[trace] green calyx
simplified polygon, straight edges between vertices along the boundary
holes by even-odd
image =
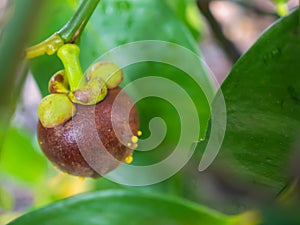
[[[122,82],[123,78],[123,71],[115,64],[108,62],[98,62],[91,66],[87,72],[86,75],[87,80],[90,80],[98,77],[104,81],[109,89],[115,88],[116,87]]]
[[[65,70],[60,70],[62,71],[59,71],[52,76],[48,84],[48,89],[50,93],[62,93],[67,94],[69,91],[69,85],[68,80],[66,76]]]
[[[44,127],[51,128],[64,123],[75,115],[76,107],[74,103],[84,105],[93,105],[99,103],[106,97],[108,90],[117,87],[123,79],[123,71],[116,65],[109,62],[99,62],[95,64],[87,71],[86,75],[83,75],[79,60],[80,48],[75,44],[66,44],[58,49],[57,54],[64,66],[64,70],[59,71],[52,76],[48,84],[48,89],[51,94],[42,99],[39,106],[38,113],[41,122]]]
[[[38,108],[38,113],[40,121],[44,127],[49,128],[54,127],[67,121],[68,120],[75,114],[76,108],[75,106],[65,94],[50,94],[41,100],[41,101]]]
[[[92,105],[97,103],[103,100],[107,94],[107,87],[103,80],[99,79],[92,79],[84,86],[74,91],[69,93],[69,95],[68,95],[72,102],[84,105]]]

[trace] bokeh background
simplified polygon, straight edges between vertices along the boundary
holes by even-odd
[[[54,201],[80,193],[91,191],[118,188],[135,188],[121,186],[104,179],[97,180],[74,177],[63,173],[54,168],[46,159],[41,152],[36,140],[37,107],[42,96],[33,76],[29,71],[8,130],[3,140],[3,145],[1,150],[0,167],[0,224],[4,224],[27,211],[38,208]],[[239,57],[247,51],[255,42],[264,30],[280,17],[274,3],[268,0],[204,1],[199,0],[198,4],[194,1],[186,1],[187,6],[185,10],[178,11],[177,1],[166,1],[170,9],[187,23],[197,42],[205,61],[220,83],[222,83]],[[189,172],[190,176],[184,181],[179,176],[156,185],[137,188],[146,191],[159,191],[181,196],[193,201],[202,203],[227,213],[236,213],[247,209],[250,205],[243,203],[251,199],[260,200],[266,198],[263,191],[254,193],[248,189],[247,184],[238,182],[224,171],[220,172],[216,167],[201,176]],[[8,0],[1,0],[0,5],[0,33],[11,14],[12,2]],[[293,10],[300,3],[296,0],[290,0],[287,4],[289,10]],[[189,171],[189,165],[183,170]],[[197,189],[192,193],[189,189]]]

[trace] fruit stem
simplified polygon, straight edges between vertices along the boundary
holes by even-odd
[[[77,89],[81,87],[85,84],[85,80],[83,74],[80,64],[79,59],[79,55],[80,51],[79,47],[75,44],[66,44],[59,48],[59,49],[57,53],[58,56],[61,60],[64,66],[68,80],[70,88],[71,91],[75,91]]]
[[[52,35],[47,39],[38,44],[33,46],[29,48],[25,51],[26,59],[30,59],[46,54],[50,55],[55,54],[60,47],[66,43],[73,43],[78,42],[81,34],[85,26],[89,20],[100,0],[82,0],[77,10],[68,22],[57,32]]]
[[[78,9],[72,17],[62,29],[57,32],[61,35],[61,36],[63,40],[70,43],[74,43],[79,36],[81,35],[82,31],[93,13],[95,9],[100,1],[101,0],[83,0],[78,8]]]
[[[58,33],[56,33],[54,34],[44,41],[27,49],[26,52],[26,58],[29,59],[34,58],[38,56],[46,54],[51,55],[55,53],[60,47],[64,45],[64,41],[60,36]]]

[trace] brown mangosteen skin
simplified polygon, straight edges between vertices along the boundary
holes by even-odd
[[[116,136],[111,122],[112,106],[116,97],[122,89],[118,87],[110,90],[104,100],[95,105],[87,106],[76,104],[76,115],[74,117],[62,124],[52,128],[44,128],[39,120],[37,130],[38,138],[40,146],[47,157],[52,163],[66,173],[82,177],[91,177],[96,178],[114,169],[129,156],[131,155],[133,150],[128,147],[125,143],[122,144]],[[115,119],[117,123],[116,129],[122,132],[122,136],[130,142],[132,135],[136,135],[139,129],[139,121],[137,109],[132,106],[129,116],[129,126],[132,132],[126,131],[126,127],[125,122],[128,121],[128,112],[126,112],[126,106],[130,105],[134,105],[130,97],[126,94],[122,94],[121,100],[116,111]],[[104,150],[99,143],[99,137],[104,147]],[[112,155],[116,160],[110,160]],[[102,154],[105,151],[111,154]]]

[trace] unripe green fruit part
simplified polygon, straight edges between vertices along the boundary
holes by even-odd
[[[68,120],[74,115],[76,111],[76,107],[75,106],[65,94],[51,94],[42,99],[42,100],[39,105],[38,111],[38,115],[41,123],[42,123],[44,127],[48,127],[48,128],[57,126],[57,124],[61,124]]]
[[[67,94],[69,91],[69,85],[68,80],[65,73],[65,70],[60,70],[62,71],[59,71],[52,76],[48,84],[48,89],[50,93],[62,93]]]
[[[87,81],[96,77],[102,79],[106,84],[109,89],[112,89],[116,87],[122,82],[123,78],[123,72],[116,64],[109,62],[97,62],[90,67],[86,74]]]

